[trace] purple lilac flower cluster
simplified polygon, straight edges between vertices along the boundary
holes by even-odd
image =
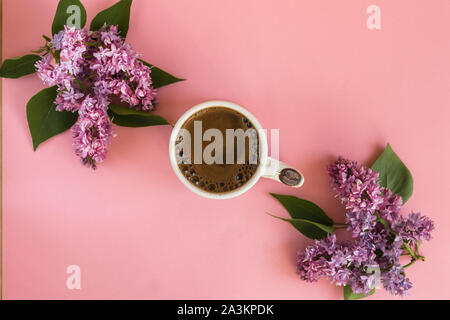
[[[65,26],[65,29],[54,35],[53,40],[46,45],[49,53],[36,63],[37,74],[47,86],[57,86],[57,95],[55,102],[57,111],[63,111],[78,112],[79,116],[78,120],[71,130],[74,141],[75,152],[81,159],[84,164],[95,169],[97,164],[104,160],[110,140],[114,135],[112,124],[107,112],[110,103],[115,97],[132,108],[140,110],[153,110],[155,106],[156,91],[152,86],[151,69],[138,60],[139,56],[119,34],[117,26],[104,26],[98,31],[91,31]]]
[[[375,287],[376,281],[380,281],[386,290],[395,295],[405,295],[412,286],[411,281],[406,277],[404,268],[419,260],[425,259],[418,252],[421,241],[430,239],[434,224],[432,220],[418,213],[411,213],[405,219],[400,213],[403,198],[394,194],[388,189],[380,186],[378,182],[378,173],[353,161],[346,160],[341,157],[327,168],[331,179],[332,186],[346,209],[346,223],[348,230],[352,232],[353,240],[347,241],[339,241],[334,234],[330,235],[325,239],[316,241],[313,245],[298,253],[298,273],[302,279],[312,282],[324,277],[339,285],[349,285],[355,293],[367,294]],[[411,256],[411,262],[405,266],[401,265],[399,259],[402,254]]]

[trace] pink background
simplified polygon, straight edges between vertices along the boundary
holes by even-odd
[[[437,222],[433,240],[422,247],[427,263],[417,263],[406,271],[414,284],[409,298],[450,298],[449,214],[448,199],[450,191],[450,125],[450,2],[446,0],[389,1],[385,0],[322,1],[200,0],[154,1],[134,0],[128,39],[147,61],[188,80],[159,90],[159,113],[174,123],[189,107],[206,100],[225,99],[238,103],[252,112],[267,129],[280,128],[280,158],[302,170],[306,177],[304,188],[294,190],[270,180],[261,181],[247,193],[235,199],[220,201],[201,198],[184,187],[172,171],[167,153],[171,127],[118,128],[106,161],[94,172],[83,167],[73,153],[70,134],[66,132],[44,143],[34,153],[26,119],[25,106],[30,97],[44,86],[35,76],[3,81],[3,292],[5,299],[175,298],[210,299],[234,298],[281,299],[342,299],[342,290],[324,280],[314,285],[301,281],[295,273],[296,252],[311,242],[289,225],[265,215],[265,211],[284,216],[288,215],[267,192],[291,194],[314,201],[336,220],[343,220],[344,212],[330,190],[325,165],[340,154],[370,165],[388,141],[412,171],[415,182],[414,194],[404,208],[404,213],[419,209]],[[49,34],[57,0],[3,0],[3,58],[21,55],[42,45],[41,34]],[[82,290],[67,290],[66,285],[66,267],[73,264],[81,266]],[[371,3],[381,7],[382,30],[368,30],[366,9]],[[113,3],[109,0],[85,1],[89,23],[95,13]],[[392,298],[383,289],[369,299]]]

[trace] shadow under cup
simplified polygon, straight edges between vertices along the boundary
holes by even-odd
[[[190,185],[205,192],[218,195],[232,192],[246,185],[254,176],[260,164],[259,145],[260,140],[258,132],[251,121],[245,115],[234,109],[219,105],[203,108],[192,114],[182,123],[175,142],[175,151],[178,169]]]

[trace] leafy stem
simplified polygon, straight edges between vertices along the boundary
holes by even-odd
[[[98,43],[85,41],[84,44],[88,46],[100,47],[100,44]]]
[[[75,76],[74,79],[80,87],[87,95],[88,93],[88,91],[84,84],[77,78]]]
[[[409,245],[405,242],[404,242],[403,246],[408,253],[414,258],[416,257],[415,253],[412,250]]]
[[[407,268],[412,265],[417,261],[416,259],[412,259],[411,262],[404,266],[403,265],[403,269]]]
[[[136,89],[132,81],[131,82],[131,77],[129,73],[127,72],[129,71],[126,71],[126,75],[128,80],[129,80],[129,84],[133,91],[134,91],[135,93]]]
[[[418,252],[418,247],[416,247],[416,251],[413,251],[409,245],[408,245],[406,241],[404,241],[402,246],[409,254],[415,260],[420,260],[425,261],[425,257],[420,255]]]
[[[51,42],[52,41],[48,36],[44,35],[41,36],[47,41],[45,42]]]
[[[54,50],[49,50],[50,54],[52,55],[58,65],[60,62],[60,58],[58,53],[53,51]]]

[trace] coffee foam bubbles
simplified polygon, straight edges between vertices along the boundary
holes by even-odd
[[[236,189],[240,187],[251,179],[257,169],[258,165],[254,164],[249,164],[245,163],[247,164],[237,165],[239,167],[236,173],[230,176],[230,178],[224,177],[221,179],[214,180],[210,178],[203,177],[197,173],[193,164],[182,164],[180,167],[181,172],[182,172],[186,179],[196,186],[206,191],[216,193],[222,193],[231,191]]]

